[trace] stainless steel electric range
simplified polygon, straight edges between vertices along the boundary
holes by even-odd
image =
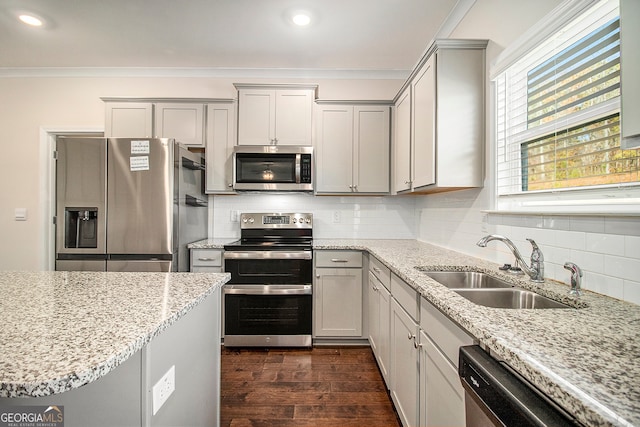
[[[231,279],[224,287],[224,345],[231,347],[310,347],[312,343],[312,245],[313,215],[309,213],[243,213],[240,218],[241,236],[240,240],[224,246],[225,271],[231,273]]]

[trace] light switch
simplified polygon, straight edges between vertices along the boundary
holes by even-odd
[[[14,217],[16,221],[26,221],[27,219],[27,209],[25,208],[15,208],[15,210]]]

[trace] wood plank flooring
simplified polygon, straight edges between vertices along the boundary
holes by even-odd
[[[223,347],[221,362],[221,427],[297,426],[358,426],[401,427],[370,347],[322,347],[310,349],[227,349]]]

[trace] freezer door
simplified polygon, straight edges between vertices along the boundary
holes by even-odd
[[[109,260],[107,263],[107,271],[118,272],[169,272],[173,271],[173,262],[169,260]]]
[[[108,207],[107,254],[152,254],[159,255],[172,253],[172,223],[174,204],[173,190],[174,160],[173,140],[164,138],[160,139],[139,139],[109,138],[108,143],[108,170],[107,195]]]
[[[56,260],[56,271],[92,271],[97,272],[102,271],[106,271],[106,265],[107,261],[103,259],[104,260]]]

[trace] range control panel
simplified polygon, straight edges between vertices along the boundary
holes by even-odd
[[[242,213],[240,219],[241,229],[252,228],[312,228],[313,220],[313,214],[309,213]]]

